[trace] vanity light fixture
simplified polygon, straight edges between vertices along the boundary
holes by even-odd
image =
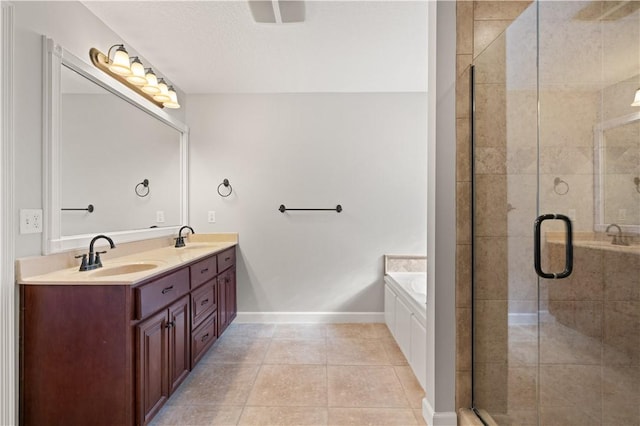
[[[130,62],[128,53],[122,44],[116,44],[111,47],[108,52],[107,57],[108,69],[112,72],[121,75],[128,76],[132,74],[130,67]],[[111,54],[111,50],[115,47],[117,47],[112,60],[110,60]]]
[[[133,57],[131,60],[131,65],[130,69],[132,73],[132,75],[126,77],[127,81],[137,86],[143,86],[147,84],[147,80],[145,76],[146,75],[144,67],[138,57]]]
[[[176,108],[180,108],[175,89],[167,84],[163,78],[158,78],[151,68],[145,68],[138,56],[130,58],[128,53],[123,44],[114,44],[108,51],[107,56],[94,47],[89,50],[90,58],[94,66],[147,99],[159,107]],[[116,50],[111,58],[111,52],[115,49]]]
[[[165,102],[163,104],[166,108],[170,108],[175,109],[180,108],[180,106],[177,100],[177,94],[174,89],[172,85],[168,87],[168,93],[171,101]]]
[[[150,95],[154,95],[160,93],[160,89],[158,86],[158,82],[157,78],[155,74],[151,68],[145,69],[145,74],[146,82],[143,86],[141,90],[146,93]]]
[[[631,104],[631,106],[636,107],[640,106],[640,88],[638,88],[635,93],[634,101]]]
[[[166,102],[170,102],[171,100],[170,95],[169,97],[168,87],[163,78],[158,79],[158,87],[161,91],[159,93],[153,96],[154,100],[164,103]]]

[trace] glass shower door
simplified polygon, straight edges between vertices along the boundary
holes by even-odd
[[[638,122],[632,119],[640,108],[631,106],[636,89],[640,86],[640,17],[637,2],[610,2],[578,1],[552,2],[540,1],[538,5],[538,137],[539,213],[561,213],[570,217],[573,225],[573,272],[568,278],[557,280],[539,279],[539,423],[546,425],[640,425],[640,355],[640,251],[632,236],[640,224],[640,194],[634,191],[633,179],[640,169]],[[563,227],[552,222],[543,232],[542,241],[547,267],[551,270],[562,270],[566,245]]]
[[[534,1],[474,60],[473,167],[474,190],[473,405],[502,425],[640,425],[640,194],[640,133],[640,107],[631,105],[640,82],[640,2]],[[539,238],[536,243],[534,223],[540,215]],[[539,276],[533,265],[539,252]],[[557,218],[568,217],[571,227]]]

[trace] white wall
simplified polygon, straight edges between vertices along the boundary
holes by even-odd
[[[388,253],[426,254],[426,94],[284,94],[262,95],[189,95],[187,121],[190,128],[190,222],[197,232],[238,231],[240,240],[238,255],[238,309],[242,312],[381,312],[383,308],[382,255]],[[278,212],[280,203],[292,208],[329,208],[341,203],[344,212]],[[234,189],[229,198],[220,198],[215,188],[227,177]],[[207,210],[216,210],[216,224],[207,223]]]
[[[455,426],[457,422],[455,411],[455,369],[456,335],[455,296],[456,224],[456,125],[455,121],[456,55],[456,1],[437,1],[429,4],[429,107],[428,190],[428,199],[427,316],[426,396],[423,402],[423,414],[428,424],[434,426]]]
[[[90,63],[88,52],[92,46],[104,51],[117,42],[127,42],[116,34],[79,2],[19,2],[14,2],[15,31],[14,85],[15,107],[15,213],[17,218],[19,208],[42,208],[42,116],[42,45],[41,36],[46,35],[80,58]],[[42,243],[40,234],[21,235],[16,232],[16,257],[41,254]],[[181,101],[183,105],[182,109],[171,111],[177,119],[184,120],[186,102]],[[130,54],[136,50],[131,47]],[[180,100],[185,98],[179,94]],[[150,64],[142,59],[145,64]]]

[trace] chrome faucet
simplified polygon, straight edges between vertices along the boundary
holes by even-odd
[[[629,245],[622,234],[622,230],[621,230],[620,226],[614,223],[612,223],[607,226],[605,233],[606,232],[608,236],[612,236],[613,238],[611,244],[614,245],[628,246]],[[616,227],[618,231],[617,234],[613,234],[609,233],[609,232],[612,227]]]
[[[81,265],[79,270],[84,271],[96,269],[102,267],[100,255],[106,253],[106,251],[102,251],[94,252],[94,245],[97,240],[101,239],[105,239],[109,242],[111,250],[116,247],[112,239],[105,235],[98,235],[91,240],[89,248],[88,259],[86,254],[75,256],[75,258],[82,258]]]
[[[192,227],[188,226],[185,225],[180,228],[176,242],[174,247],[176,248],[185,247],[184,236],[182,236],[182,231],[186,228],[190,230],[192,234],[196,234]]]

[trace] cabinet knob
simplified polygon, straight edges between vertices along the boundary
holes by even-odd
[[[208,303],[209,301],[209,299],[204,299],[206,300],[201,301],[201,306],[202,306]]]
[[[166,327],[168,329],[169,329],[175,326],[175,323],[171,321],[169,322],[167,322]]]
[[[202,335],[201,342],[207,341],[206,340],[208,339],[209,335],[209,333],[205,334],[203,337]]]

